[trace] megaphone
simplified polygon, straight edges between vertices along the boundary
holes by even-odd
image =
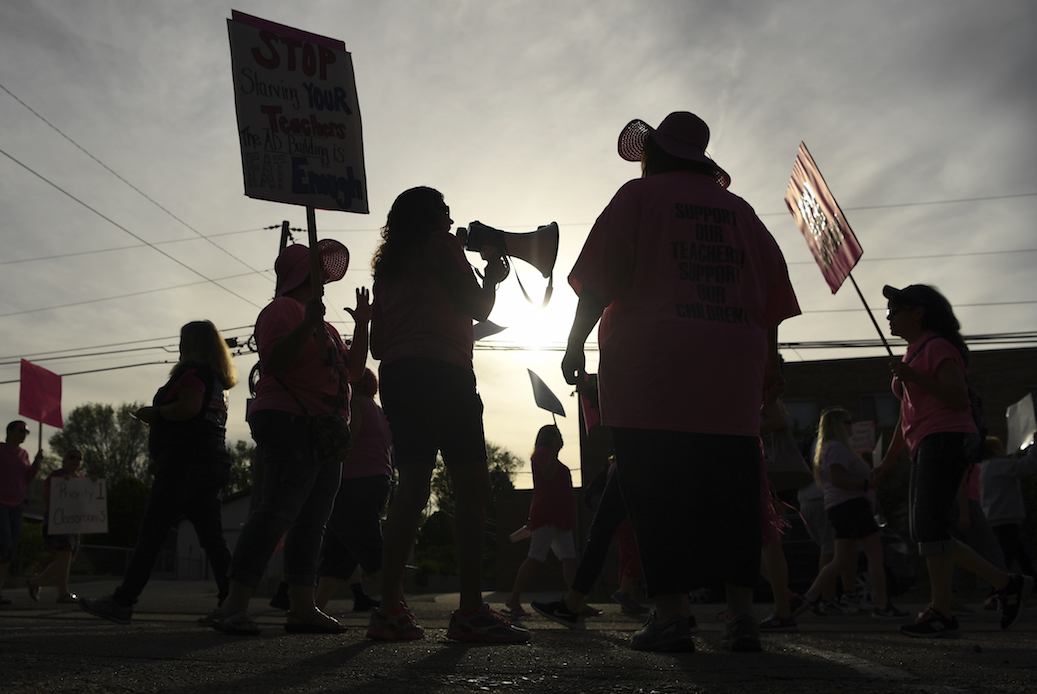
[[[456,233],[467,251],[477,252],[486,260],[501,256],[510,274],[509,257],[519,258],[532,265],[540,271],[543,277],[549,280],[542,306],[546,307],[553,292],[553,270],[557,257],[559,238],[559,229],[556,222],[541,226],[536,231],[524,233],[507,232],[490,227],[474,220],[465,228],[459,228]],[[520,281],[516,275],[520,289],[527,300],[533,303]]]
[[[505,256],[519,258],[537,268],[545,279],[550,277],[557,257],[559,238],[559,229],[556,222],[541,226],[536,231],[525,233],[516,233],[501,231],[474,220],[466,228],[460,228],[457,233],[467,251],[479,252],[486,261],[494,257]]]

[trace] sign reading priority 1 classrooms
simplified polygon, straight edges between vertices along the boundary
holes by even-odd
[[[250,197],[323,209],[368,213],[368,196],[363,154],[361,121],[351,57],[342,41],[330,39],[233,11],[228,21],[239,140],[241,149],[245,194]]]

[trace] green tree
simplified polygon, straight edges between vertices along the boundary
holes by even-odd
[[[243,440],[238,440],[232,446],[227,446],[231,457],[231,464],[230,481],[227,487],[223,489],[224,497],[247,488],[252,484],[252,467],[257,451],[256,445]]]
[[[79,448],[84,454],[83,472],[89,475],[106,478],[110,487],[118,480],[126,477],[149,481],[147,444],[148,438],[148,426],[133,416],[134,412],[141,407],[142,403],[123,403],[117,407],[96,403],[88,403],[75,408],[66,419],[64,429],[51,436],[49,440],[50,449],[60,458],[69,448]]]
[[[436,468],[431,481],[432,502],[426,510],[427,515],[420,532],[416,548],[416,561],[430,571],[456,570],[456,552],[453,542],[453,529],[455,506],[455,494],[450,476],[441,458],[437,458]],[[498,493],[514,490],[513,478],[523,461],[505,448],[487,442],[487,461],[493,494],[488,504],[483,565],[484,578],[492,578],[496,563],[496,523],[495,498]]]

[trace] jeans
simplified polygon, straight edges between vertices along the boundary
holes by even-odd
[[[376,573],[381,567],[383,543],[381,528],[381,514],[388,500],[392,481],[387,474],[364,477],[342,479],[333,510],[328,520],[321,553],[319,575],[347,580],[359,564],[367,575]]]
[[[966,453],[970,446],[975,446],[979,437],[975,434],[953,432],[940,432],[926,435],[920,443],[911,462],[909,485],[909,522],[911,538],[918,544],[920,557],[955,552],[957,541],[951,536],[950,511],[955,501],[958,488],[968,464]]]
[[[280,539],[284,537],[283,556],[284,570],[283,581],[291,585],[311,586],[316,585],[318,562],[325,525],[333,507],[341,476],[341,460],[316,460],[309,417],[275,410],[260,410],[250,415],[249,422],[264,468],[261,500],[246,522],[235,549],[231,563],[230,578],[253,588],[259,585],[267,565]]]
[[[613,538],[618,528],[627,517],[627,512],[620,489],[618,475],[614,473],[608,479],[590,525],[583,554],[580,559],[572,588],[585,595],[589,594],[603,567]]]
[[[192,524],[211,567],[218,587],[218,601],[222,602],[227,595],[229,587],[227,575],[231,558],[223,532],[221,489],[227,482],[226,470],[213,469],[211,473],[199,472],[197,467],[187,470],[164,466],[159,468],[149,494],[145,511],[141,521],[137,542],[122,582],[112,596],[122,605],[134,605],[149,580],[157,558],[165,542],[170,529],[179,518],[186,517]]]
[[[23,507],[20,503],[17,507],[0,504],[0,563],[7,564],[13,560],[22,524]]]

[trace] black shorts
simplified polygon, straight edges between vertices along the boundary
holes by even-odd
[[[474,371],[436,359],[413,358],[397,360],[379,367],[382,408],[390,424],[397,467],[420,465],[430,469],[435,466],[436,453],[440,452],[447,466],[485,461],[487,457],[482,419],[483,405],[477,390]]]
[[[689,433],[674,431],[612,428],[621,492],[634,528],[649,596],[676,594],[719,583],[754,587],[759,579],[762,538],[761,511],[761,470],[763,462],[759,437]]]
[[[74,555],[78,554],[81,540],[81,536],[77,534],[49,534],[45,526],[44,531],[44,549],[48,552],[56,553],[68,550]]]
[[[827,517],[834,530],[836,539],[848,539],[859,540],[878,532],[879,528],[871,511],[870,501],[863,497],[858,497],[838,504],[825,510]]]

